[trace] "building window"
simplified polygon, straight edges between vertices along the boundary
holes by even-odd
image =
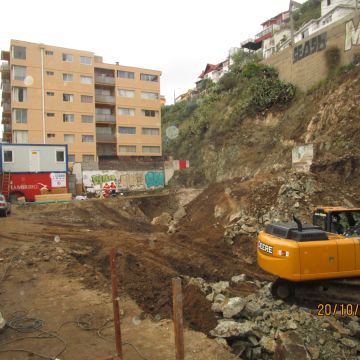
[[[92,135],[82,135],[82,142],[88,142],[90,143],[94,141],[94,136]]]
[[[54,76],[54,72],[52,71],[46,71],[46,75],[49,76]]]
[[[74,114],[63,114],[63,122],[72,123],[73,123],[75,118]]]
[[[142,115],[146,117],[158,117],[159,113],[159,111],[155,110],[149,110],[143,109],[142,111]]]
[[[66,102],[73,102],[74,100],[74,95],[72,94],[65,94],[64,92],[63,97],[63,101]]]
[[[63,81],[66,82],[72,82],[73,80],[73,74],[65,73],[63,73]]]
[[[82,75],[80,77],[80,82],[84,84],[91,84],[93,83],[93,79],[92,76],[88,76]]]
[[[124,116],[135,116],[135,109],[131,108],[119,108],[118,110],[118,114]]]
[[[124,71],[118,70],[117,73],[117,77],[130,79],[134,79],[135,78],[134,73],[135,72]]]
[[[122,89],[118,89],[118,95],[122,97],[134,98],[135,94],[135,91],[133,90]]]
[[[62,60],[66,62],[72,62],[73,60],[73,56],[74,55],[70,54],[63,53],[62,56]]]
[[[146,99],[155,100],[159,99],[159,94],[154,92],[141,92],[141,99]]]
[[[94,155],[87,154],[83,154],[85,155],[82,155],[82,158],[83,162],[93,162],[94,160]]]
[[[120,145],[119,148],[119,152],[122,153],[136,153],[136,145]]]
[[[91,115],[81,115],[81,122],[84,123],[93,123],[93,116]]]
[[[27,68],[24,66],[13,65],[12,69],[13,73],[13,80],[21,80],[21,81],[25,80],[26,76]]]
[[[118,128],[118,132],[121,134],[136,134],[136,127],[129,127],[119,126]]]
[[[53,55],[53,51],[49,50],[46,50],[45,53],[45,55],[52,56]]]
[[[15,119],[16,123],[21,123],[26,124],[27,122],[27,109],[13,109],[13,118]]]
[[[49,96],[54,96],[54,92],[46,92],[46,95]]]
[[[13,97],[14,101],[21,102],[25,102],[27,99],[27,90],[26,88],[14,87],[13,90]]]
[[[68,162],[75,162],[75,155],[73,154],[68,154]]]
[[[144,153],[148,153],[159,154],[160,152],[160,146],[142,146],[142,152]]]
[[[158,128],[142,128],[142,135],[149,135],[156,136],[160,135],[160,129]]]
[[[13,55],[12,53],[14,59],[26,59],[26,48],[21,46],[14,46],[12,47],[13,53]]]
[[[11,150],[5,150],[4,149],[3,154],[4,163],[12,163],[13,161],[13,151]]]
[[[48,139],[55,138],[55,134],[53,133],[47,133],[47,137]]]
[[[84,103],[92,103],[93,101],[93,96],[83,95],[81,95],[81,102]]]
[[[18,143],[18,144],[22,143],[23,144],[28,143],[28,131],[26,130],[14,130],[13,135],[13,143]]]
[[[147,74],[141,73],[140,76],[140,80],[147,81],[158,82],[158,77],[157,75]]]
[[[75,135],[73,134],[64,134],[64,142],[67,143],[74,143],[75,141]]]
[[[92,58],[87,56],[80,56],[80,63],[87,65],[91,65],[92,63]]]
[[[56,162],[65,162],[65,152],[63,151],[56,151]]]
[[[54,117],[55,115],[55,113],[49,113],[51,112],[47,113],[46,112],[47,117]]]

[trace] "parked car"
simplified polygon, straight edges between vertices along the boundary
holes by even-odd
[[[6,200],[4,195],[0,194],[0,215],[4,217],[11,213],[11,204],[8,202]]]

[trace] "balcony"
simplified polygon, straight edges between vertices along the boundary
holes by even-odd
[[[10,52],[5,50],[2,50],[1,53],[1,60],[10,61]]]
[[[108,134],[102,133],[104,134],[98,133],[96,135],[96,142],[113,143],[117,142],[116,141],[116,138],[115,133]]]
[[[10,70],[9,63],[5,62],[3,62],[0,67],[0,71],[3,72],[9,72]]]
[[[116,122],[116,120],[115,115],[107,114],[96,114],[96,122],[99,123],[108,123],[115,124]]]
[[[10,124],[11,122],[11,118],[12,117],[3,115],[2,120],[2,124]]]
[[[95,75],[95,84],[110,85],[115,85],[115,78],[110,76]]]
[[[11,133],[11,125],[9,124],[4,124],[4,132]]]
[[[115,97],[110,95],[95,95],[95,102],[98,103],[112,104],[115,105]]]
[[[11,88],[10,83],[6,82],[2,82],[2,91],[5,93],[9,93],[11,92]]]
[[[255,42],[258,43],[268,38],[272,37],[274,29],[274,28],[275,27],[271,26],[265,29],[261,32],[256,35],[255,36]]]
[[[6,102],[5,101],[2,105],[3,108],[3,112],[6,113],[10,113],[11,111],[11,107],[10,103]]]

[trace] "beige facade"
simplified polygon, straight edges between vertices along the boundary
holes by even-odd
[[[12,40],[9,51],[2,51],[2,89],[4,140],[16,143],[37,143],[60,144],[67,143],[69,147],[69,160],[78,162],[95,160],[100,156],[161,156],[160,71],[151,70],[103,63],[102,58],[89,52]]]

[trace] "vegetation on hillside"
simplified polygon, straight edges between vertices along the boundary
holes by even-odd
[[[219,143],[227,136],[231,135],[246,117],[253,116],[274,106],[284,106],[291,101],[295,93],[295,87],[291,84],[285,83],[279,80],[277,71],[273,68],[260,64],[258,59],[246,53],[238,53],[234,58],[234,63],[231,67],[230,71],[223,76],[218,83],[210,83],[201,97],[196,100],[183,101],[169,106],[164,106],[162,110],[162,122],[164,138],[164,155],[172,155],[178,158],[186,158],[192,160],[200,158],[194,153],[200,152],[204,143]],[[166,129],[175,125],[179,130],[179,135],[174,140],[166,136]]]
[[[321,15],[321,0],[309,0],[305,2],[304,2],[300,8],[296,11],[295,11],[293,15],[294,21],[294,26],[295,30],[297,30],[301,28],[301,26],[305,24],[310,21],[310,20],[319,18]]]

